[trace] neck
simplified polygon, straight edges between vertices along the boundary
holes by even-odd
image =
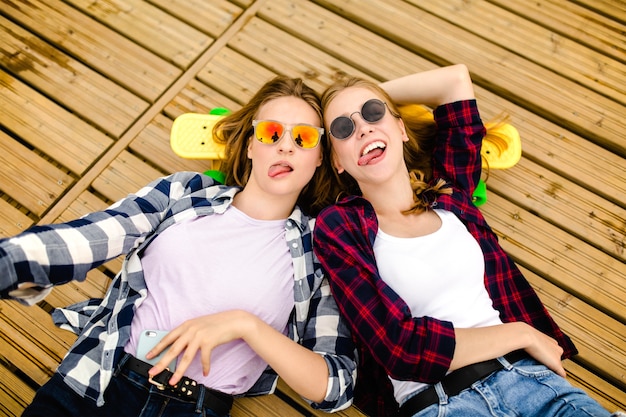
[[[379,216],[388,215],[397,215],[402,213],[402,211],[410,209],[414,201],[413,196],[414,194],[409,180],[408,173],[403,173],[399,179],[398,176],[391,178],[383,183],[369,184],[359,184],[364,197],[370,202]]]
[[[375,187],[370,187],[363,190],[363,195],[373,206],[377,216],[379,228],[392,236],[408,238],[422,236],[433,233],[441,227],[441,221],[438,215],[430,210],[426,210],[407,214],[403,212],[413,207],[414,201],[414,193],[407,175],[405,180],[400,180],[396,179],[385,184],[381,184]]]
[[[246,187],[240,192],[236,194],[233,201],[233,205],[248,216],[258,220],[276,220],[285,219],[289,217],[293,210],[297,200],[297,196],[286,195],[284,196],[277,196],[256,192],[250,188]]]

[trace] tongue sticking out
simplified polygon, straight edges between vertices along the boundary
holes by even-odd
[[[361,166],[369,164],[372,160],[382,155],[385,149],[377,148],[360,157],[358,161],[358,165]]]
[[[286,165],[275,165],[271,166],[268,172],[269,177],[275,177],[282,174],[287,173],[292,171],[292,168]]]

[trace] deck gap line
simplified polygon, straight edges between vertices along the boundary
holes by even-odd
[[[145,128],[156,115],[184,88],[221,48],[225,47],[228,42],[257,12],[267,0],[256,0],[209,46],[163,93],[150,105],[102,155],[72,186],[68,188],[60,199],[41,217],[38,224],[46,224],[53,223],[69,206],[82,193],[88,189],[93,181],[102,173],[119,154],[125,150],[140,131]]]

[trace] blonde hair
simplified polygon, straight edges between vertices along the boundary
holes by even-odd
[[[283,76],[277,76],[263,85],[251,99],[238,110],[219,120],[214,127],[213,134],[216,141],[225,144],[225,158],[221,165],[221,169],[225,175],[225,184],[244,187],[248,181],[252,170],[252,163],[247,154],[248,146],[253,134],[252,122],[264,104],[276,98],[292,96],[303,100],[308,103],[322,120],[322,113],[319,95],[299,78],[290,78]],[[332,202],[330,191],[330,185],[332,169],[330,162],[330,146],[327,135],[323,135],[320,142],[323,160],[321,165],[315,172],[312,178],[302,191],[297,201],[298,206],[307,214],[314,216],[324,207]]]
[[[436,125],[428,109],[419,105],[409,105],[397,107],[385,91],[373,82],[355,77],[351,77],[336,82],[326,89],[321,98],[322,110],[326,110],[332,100],[342,91],[347,88],[354,87],[369,89],[385,101],[392,116],[403,119],[409,140],[404,143],[404,160],[408,170],[410,181],[414,194],[414,202],[410,209],[404,211],[405,214],[421,212],[428,209],[438,194],[452,194],[452,189],[441,179],[432,185],[432,166],[431,157],[435,145]],[[346,172],[339,174],[333,169],[333,194],[338,197],[343,194],[362,195],[357,182]]]

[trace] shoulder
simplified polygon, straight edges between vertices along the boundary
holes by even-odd
[[[376,214],[370,202],[363,198],[358,196],[350,196],[341,199],[336,203],[323,209],[317,217],[315,228],[315,235],[320,236],[324,234],[338,235],[353,234],[368,236],[373,233],[375,234],[378,228],[378,222]]]
[[[168,182],[174,184],[180,184],[186,188],[197,189],[202,189],[210,187],[216,185],[220,185],[213,178],[208,176],[201,173],[189,171],[181,171],[172,174],[168,176],[162,178],[163,181]]]
[[[374,212],[373,208],[367,200],[359,196],[350,196],[342,198],[332,205],[328,206],[321,211],[317,217],[317,223],[331,221],[332,219],[351,218],[357,218],[366,213]]]
[[[141,197],[158,193],[173,197],[180,196],[210,187],[217,184],[212,178],[197,172],[181,171],[166,176],[160,177],[154,180],[134,194]]]
[[[199,213],[222,213],[230,206],[235,195],[240,191],[239,187],[222,185],[210,177],[196,172],[178,172],[155,180],[134,196],[168,213],[167,217],[174,215],[188,209],[193,208]]]

